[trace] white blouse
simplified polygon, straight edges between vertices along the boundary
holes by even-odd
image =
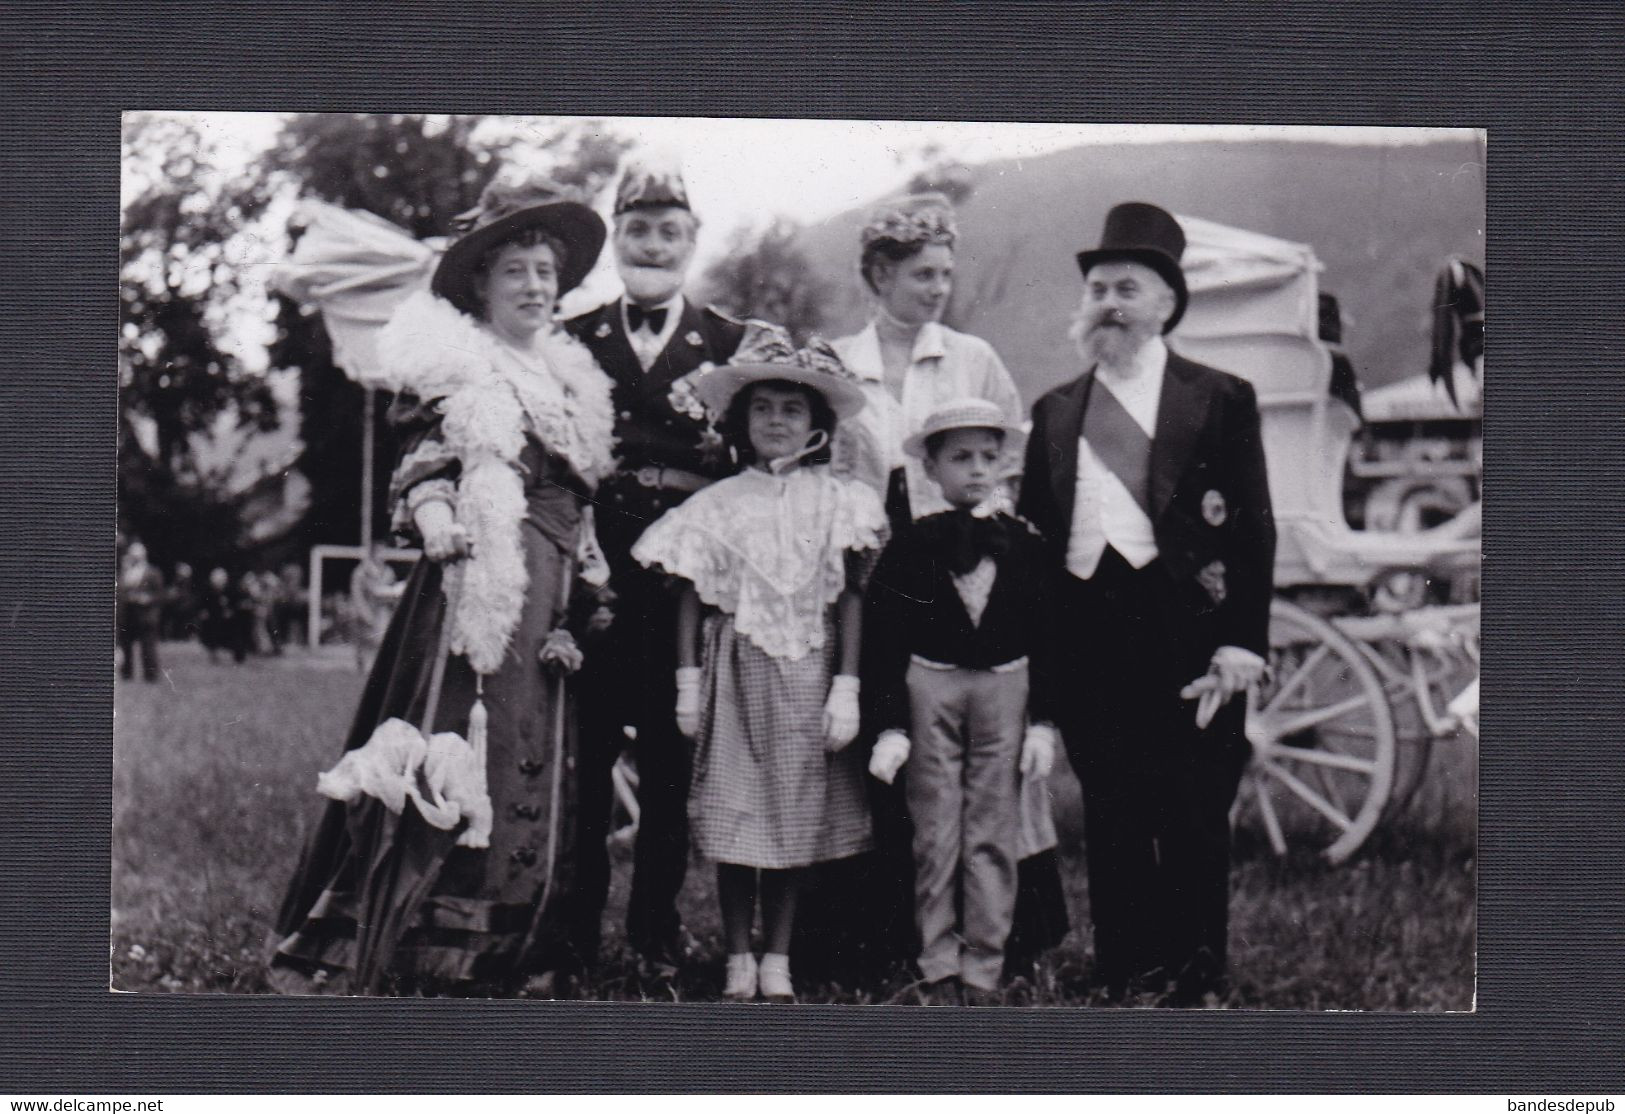
[[[645,566],[657,566],[692,583],[702,601],[731,615],[737,632],[774,658],[797,660],[824,646],[826,639],[825,613],[846,587],[846,552],[881,549],[886,520],[879,497],[865,485],[836,478],[827,468],[813,466],[774,476],[755,467],[706,487],[666,513],[642,534],[631,555]]]
[[[903,440],[922,427],[929,414],[954,399],[977,397],[996,403],[1012,423],[1019,424],[1024,416],[1020,395],[999,356],[988,342],[934,322],[926,324],[917,336],[898,400],[886,387],[878,332],[873,322],[858,333],[831,342],[843,362],[860,378],[868,402],[864,409],[837,432],[832,465],[837,474],[863,481],[884,498],[891,471],[904,467],[912,518],[917,519],[949,508],[936,484],[927,477],[921,462],[902,453]]]

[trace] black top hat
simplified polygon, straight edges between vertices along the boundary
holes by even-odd
[[[1163,327],[1163,333],[1169,333],[1183,316],[1188,302],[1188,289],[1180,262],[1187,240],[1177,220],[1163,208],[1144,202],[1126,202],[1113,207],[1107,214],[1099,248],[1078,253],[1077,260],[1085,275],[1096,264],[1113,260],[1127,260],[1141,263],[1154,269],[1176,293],[1175,310]]]
[[[530,177],[515,181],[498,178],[487,185],[476,207],[453,218],[454,230],[461,234],[444,252],[431,281],[431,291],[466,313],[476,312],[477,300],[474,296],[475,269],[484,253],[530,228],[540,228],[562,243],[565,257],[558,260],[559,296],[577,287],[591,270],[607,238],[605,223],[590,207],[574,199],[564,188],[543,177]]]

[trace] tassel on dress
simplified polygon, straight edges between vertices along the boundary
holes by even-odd
[[[494,818],[488,790],[487,763],[488,712],[483,700],[483,677],[478,677],[476,698],[469,715],[467,741],[470,753],[470,784],[478,804],[467,813],[468,825],[457,841],[458,846],[482,849],[487,848]]]

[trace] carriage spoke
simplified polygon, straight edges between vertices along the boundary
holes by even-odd
[[[1261,763],[1267,771],[1290,789],[1301,799],[1343,831],[1349,831],[1353,826],[1353,820],[1341,812],[1311,787],[1285,769],[1270,761]]]
[[[1293,735],[1370,704],[1372,699],[1371,695],[1363,693],[1324,707],[1301,711],[1289,718],[1270,724],[1271,728],[1276,737]]]
[[[1315,666],[1330,653],[1330,648],[1325,644],[1319,644],[1302,662],[1297,670],[1286,680],[1281,683],[1262,711],[1267,715],[1276,710],[1294,690],[1310,677]]]
[[[1258,782],[1255,786],[1254,795],[1257,801],[1260,814],[1273,850],[1277,856],[1284,856],[1288,851],[1279,820],[1275,812],[1268,786]]]
[[[1270,752],[1270,758],[1285,758],[1314,765],[1349,771],[1371,777],[1376,768],[1376,763],[1370,760],[1338,752],[1296,747],[1275,747]]]
[[[1323,794],[1333,805],[1340,812],[1345,815],[1353,815],[1357,810],[1349,808],[1347,798],[1327,769],[1320,767],[1314,767],[1314,781]]]

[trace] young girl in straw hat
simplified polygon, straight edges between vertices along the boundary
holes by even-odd
[[[788,957],[803,867],[860,854],[873,846],[860,755],[847,748],[858,732],[858,670],[861,609],[859,554],[876,555],[883,541],[885,516],[878,497],[864,485],[835,478],[826,466],[833,428],[863,406],[863,395],[832,351],[818,343],[797,351],[782,330],[757,326],[729,364],[700,374],[684,385],[713,418],[743,468],[666,513],[638,541],[632,556],[686,581],[679,612],[676,714],[680,729],[698,743],[689,804],[695,846],[718,864],[718,885],[728,953],[725,995],[732,999],[793,998]],[[765,953],[759,965],[750,947],[757,893],[762,902]]]

